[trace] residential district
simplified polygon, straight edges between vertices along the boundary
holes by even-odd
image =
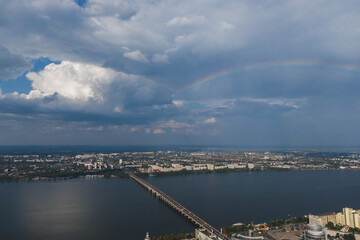
[[[54,178],[93,177],[125,177],[127,172],[156,176],[161,175],[202,173],[213,172],[220,172],[268,170],[304,170],[308,169],[315,170],[360,170],[360,154],[354,153],[303,151],[269,152],[195,152],[173,151],[157,151],[155,152],[133,152],[111,153],[80,153],[37,154],[25,155],[27,154],[12,155],[0,155],[0,181],[27,180],[34,180]]]

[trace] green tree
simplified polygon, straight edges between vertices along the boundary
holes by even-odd
[[[355,235],[353,234],[346,234],[343,236],[344,240],[355,240]]]

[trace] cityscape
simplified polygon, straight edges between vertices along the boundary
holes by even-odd
[[[298,151],[276,152],[193,152],[171,151],[157,151],[155,152],[129,152],[115,153],[55,154],[50,155],[46,154],[38,155],[34,154],[30,155],[26,154],[22,155],[0,155],[1,172],[0,177],[1,181],[22,180],[31,180],[82,177],[125,177],[127,172],[133,172],[145,176],[154,176],[184,174],[200,173],[223,172],[279,170],[360,170],[360,154],[356,153],[336,152]]]
[[[0,240],[294,240],[360,240],[360,7],[359,0],[144,0],[0,0]]]
[[[265,239],[274,240],[289,239],[293,240],[298,239],[360,239],[360,211],[345,207],[342,211],[337,213],[333,212],[316,215],[308,214],[285,219],[275,219],[262,223],[235,223],[231,226],[223,226],[219,229],[212,226],[156,187],[146,182],[149,177],[173,176],[197,174],[228,174],[240,172],[277,171],[304,171],[308,170],[315,171],[351,171],[358,172],[360,168],[360,154],[353,152],[303,151],[297,150],[295,151],[161,151],[135,152],[105,153],[85,153],[25,154],[11,155],[5,154],[0,156],[1,168],[0,178],[2,182],[25,181],[62,180],[78,178],[92,179],[105,178],[132,178],[153,195],[160,199],[189,221],[198,226],[192,233],[178,233],[150,238],[148,231],[144,239],[191,239],[206,240],[249,239],[258,240]]]

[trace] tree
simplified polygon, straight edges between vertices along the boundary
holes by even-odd
[[[334,229],[335,227],[334,223],[332,222],[328,222],[326,225],[326,227],[330,229]]]
[[[353,234],[346,234],[343,236],[344,240],[355,240],[355,235]]]

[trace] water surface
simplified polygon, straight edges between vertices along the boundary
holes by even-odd
[[[143,239],[147,230],[153,235],[158,235],[176,232],[190,232],[194,230],[194,226],[173,210],[155,198],[139,185],[130,179],[76,179],[72,180],[5,183],[0,183],[0,227],[3,239],[38,239],[86,239],[90,240],[101,239]],[[289,171],[285,172],[247,172],[224,174],[206,174],[166,177],[152,177],[146,179],[180,202],[208,222],[216,227],[230,225],[236,222],[262,222],[278,218],[286,218],[290,216],[302,216],[309,213],[316,214],[331,211],[339,211],[346,206],[360,209],[360,171]]]

